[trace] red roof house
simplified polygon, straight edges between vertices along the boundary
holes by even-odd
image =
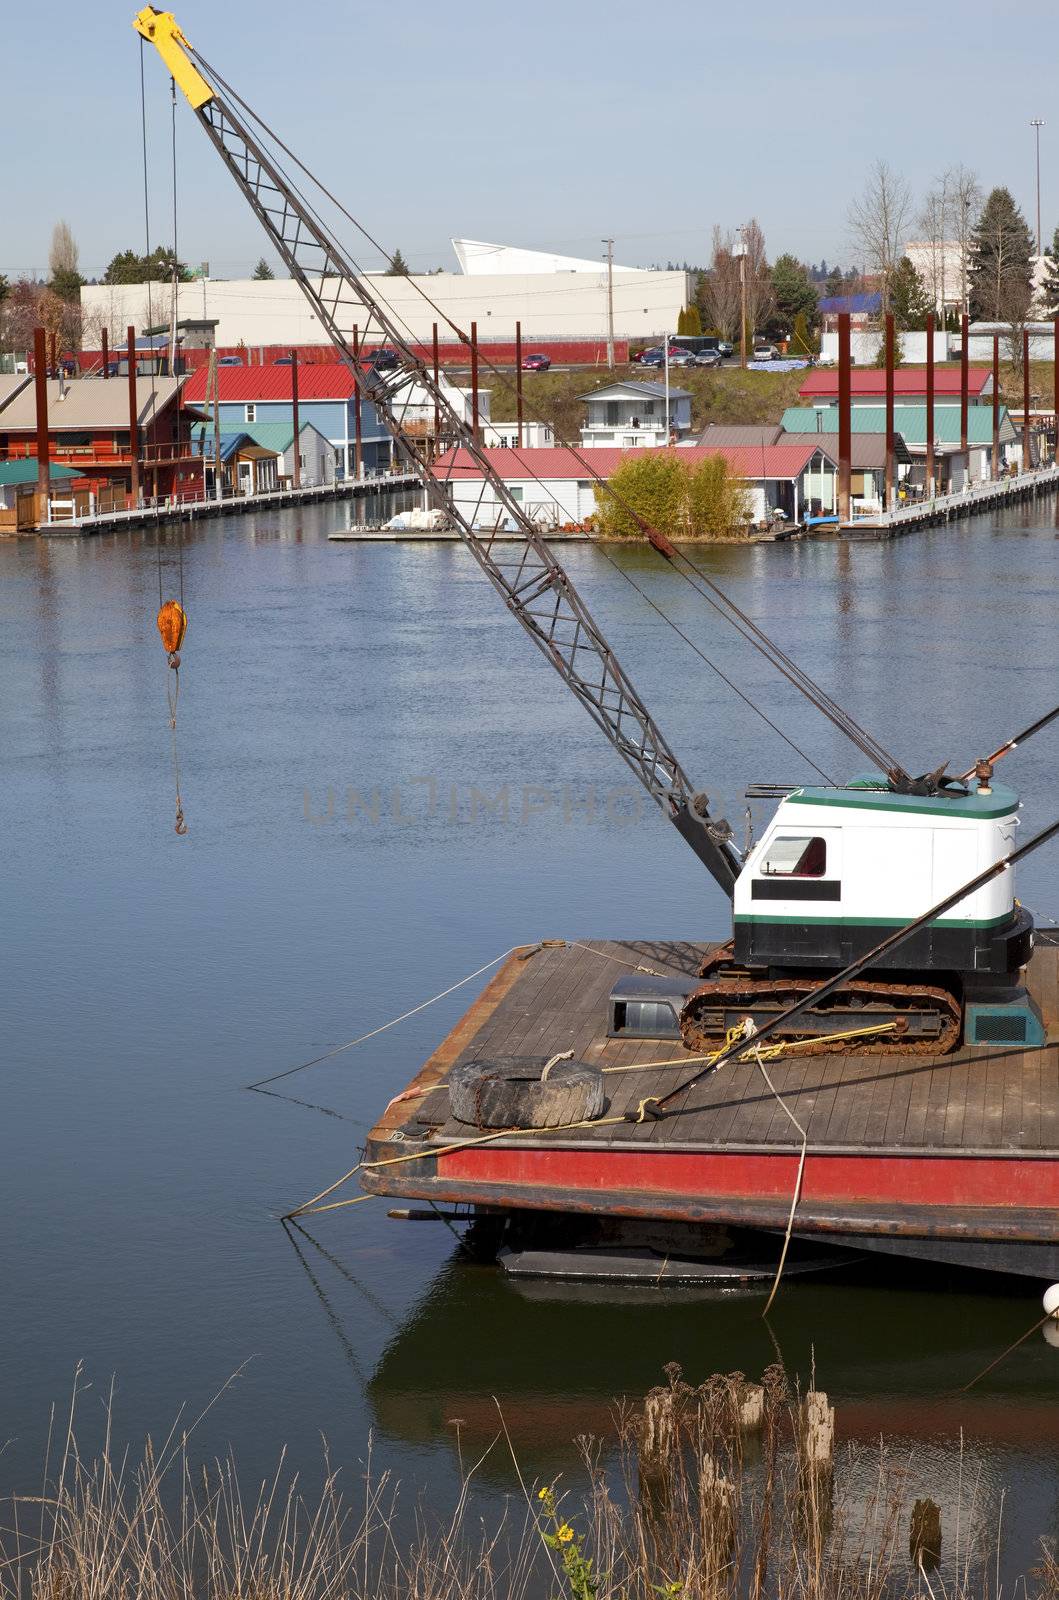
[[[850,374],[852,403],[878,403],[886,397],[886,374],[883,368],[853,368]],[[838,398],[839,378],[837,368],[813,370],[807,374],[799,389],[800,398],[811,403],[833,404]],[[903,366],[896,369],[894,375],[894,393],[900,399],[926,401],[926,366]],[[936,400],[958,400],[961,392],[961,375],[959,366],[939,366],[934,370],[934,387]],[[971,366],[968,370],[968,391],[970,404],[984,404],[992,398],[992,372],[988,366]]]

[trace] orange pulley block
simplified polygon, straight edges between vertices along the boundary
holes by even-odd
[[[157,626],[171,667],[178,668],[180,663],[179,652],[187,627],[188,617],[182,606],[173,599],[162,603],[157,616]]]

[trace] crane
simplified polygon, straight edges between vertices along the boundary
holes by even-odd
[[[827,1042],[887,1016],[898,1020],[883,1049],[936,1053],[966,1042],[1031,1044],[1044,1039],[1040,1015],[1018,979],[1032,946],[1033,919],[1014,899],[1013,871],[998,866],[1011,855],[1020,800],[1014,791],[992,783],[992,762],[979,763],[975,792],[940,769],[914,780],[701,572],[697,589],[880,767],[843,787],[778,790],[778,806],[759,843],[741,857],[727,822],[711,815],[707,796],[696,790],[558,559],[493,465],[478,437],[419,355],[401,321],[361,271],[265,140],[308,171],[185,37],[172,13],[145,6],[132,25],[155,49],[355,381],[359,403],[370,402],[398,448],[411,456],[431,502],[444,512],[494,588],[733,904],[734,940],[706,964],[681,1013],[682,1037],[692,1049],[709,1048],[747,1017],[772,1030],[790,1009],[798,1013],[798,1034]],[[430,394],[446,434],[473,464],[507,522],[522,536],[513,546],[477,524],[476,512],[450,502],[443,473],[419,454],[401,419],[414,386]],[[939,918],[921,925],[924,911],[985,872],[990,876]],[[361,345],[376,340],[397,353],[389,371],[361,360]],[[670,560],[679,554],[662,535],[644,527],[652,543]],[[857,984],[838,985],[835,974],[858,964]],[[828,1003],[811,1007],[807,997],[822,983]],[[895,942],[891,930],[907,924],[909,935]]]

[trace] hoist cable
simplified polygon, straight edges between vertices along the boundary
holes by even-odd
[[[899,763],[748,617],[690,558],[677,551],[678,561],[667,556],[670,566],[704,598],[708,598],[701,585],[705,583],[721,603],[713,608],[734,627],[738,618],[744,626],[736,629],[871,760],[896,776],[907,777]],[[267,136],[288,157],[330,203],[385,259],[393,260],[377,240],[198,51],[190,51],[207,76],[213,78]],[[646,525],[575,446],[568,446],[575,459],[598,484],[646,529]],[[343,250],[336,236],[285,172],[282,176],[305,206],[327,243],[341,256]],[[408,278],[414,290],[456,336],[466,343],[466,334],[413,278]],[[404,318],[386,304],[387,313],[404,327],[413,343],[418,342]],[[515,452],[533,482],[542,482],[518,451]],[[506,383],[506,379],[488,358],[482,358],[487,369]],[[271,157],[282,173],[282,166],[273,153]],[[381,293],[376,297],[386,303]]]

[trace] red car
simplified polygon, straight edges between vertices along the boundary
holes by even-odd
[[[539,352],[525,355],[522,361],[522,370],[529,371],[547,371],[551,365],[550,357],[544,353]]]

